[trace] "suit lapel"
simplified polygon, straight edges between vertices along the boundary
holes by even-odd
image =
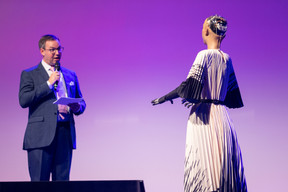
[[[65,68],[61,68],[61,70],[65,83],[68,97],[71,97],[70,85],[69,84],[71,81],[70,75],[69,74],[69,70],[68,72]]]
[[[40,82],[43,81],[43,83],[48,81],[49,80],[49,76],[47,72],[43,66],[41,62],[40,63],[36,69],[37,70],[37,74],[39,77]],[[55,94],[53,90],[54,99],[55,98],[57,98],[56,94]]]
[[[37,68],[38,72],[43,79],[43,81],[47,81],[49,78],[49,76],[45,69],[41,63],[41,61]]]

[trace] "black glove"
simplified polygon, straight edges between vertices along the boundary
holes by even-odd
[[[191,103],[185,99],[182,99],[182,104],[184,104],[184,106],[188,108],[192,106],[194,104],[192,103]]]
[[[153,106],[156,105],[161,104],[167,101],[169,101],[167,100],[166,100],[165,96],[158,98],[151,101],[151,102]],[[173,100],[169,100],[171,102],[171,104],[173,104]]]
[[[175,99],[179,97],[178,92],[177,94],[177,89],[179,88],[177,88],[175,89],[164,96],[159,98],[155,99],[151,102],[153,106],[159,104],[161,104],[167,101],[170,101],[172,105],[173,103],[173,99]]]

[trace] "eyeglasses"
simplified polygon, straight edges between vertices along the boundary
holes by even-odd
[[[56,53],[56,49],[57,51],[62,53],[64,49],[65,48],[60,46],[57,48],[52,48],[48,49],[42,48],[45,50],[51,51],[49,52],[53,54]]]

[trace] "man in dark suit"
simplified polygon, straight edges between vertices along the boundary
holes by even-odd
[[[29,108],[28,122],[25,133],[23,145],[23,149],[28,151],[28,159],[29,173],[32,181],[49,181],[51,173],[53,181],[60,180],[69,180],[72,155],[72,150],[76,148],[76,141],[74,115],[79,115],[84,112],[86,105],[84,100],[78,103],[71,103],[67,105],[53,104],[56,99],[61,97],[82,98],[77,77],[74,72],[63,67],[55,71],[55,64],[58,65],[64,48],[61,46],[59,38],[53,35],[44,35],[39,41],[39,46],[40,52],[43,57],[42,61],[38,65],[23,71],[21,77],[19,95],[19,102],[22,108]]]

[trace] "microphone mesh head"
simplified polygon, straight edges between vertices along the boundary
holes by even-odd
[[[60,71],[60,63],[57,61],[55,64],[55,71]]]

